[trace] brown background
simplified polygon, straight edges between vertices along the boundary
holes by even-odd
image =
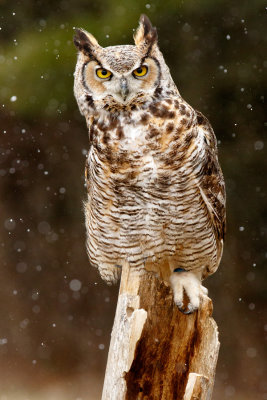
[[[219,141],[219,156],[226,180],[228,220],[226,244],[223,260],[217,273],[205,282],[214,303],[214,316],[219,326],[221,345],[213,399],[267,400],[267,389],[264,371],[265,364],[264,341],[267,329],[265,310],[264,272],[267,256],[266,237],[267,229],[266,182],[267,163],[266,150],[266,107],[263,102],[266,91],[266,2],[260,1],[169,0],[148,2],[132,0],[72,1],[5,1],[0,2],[0,108],[1,112],[0,143],[0,266],[1,280],[0,303],[0,400],[42,400],[53,399],[96,400],[100,398],[110,334],[115,310],[118,287],[108,287],[99,278],[96,270],[89,266],[85,249],[85,237],[82,204],[85,194],[83,175],[85,158],[88,143],[86,126],[77,109],[72,90],[76,51],[72,43],[73,26],[80,26],[92,32],[103,45],[132,43],[132,34],[141,13],[146,12],[158,29],[161,48],[183,97],[210,119]]]

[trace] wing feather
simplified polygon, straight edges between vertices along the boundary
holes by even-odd
[[[218,161],[217,143],[215,135],[211,126],[207,118],[197,111],[197,124],[199,130],[201,129],[204,135],[205,151],[206,149],[205,158],[202,170],[201,179],[198,179],[198,184],[200,192],[210,214],[218,240],[224,239],[226,228],[226,198],[224,178]]]

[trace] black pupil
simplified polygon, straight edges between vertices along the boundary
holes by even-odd
[[[107,75],[107,70],[103,69],[102,71],[102,75]]]
[[[138,72],[136,73],[140,73],[138,74],[142,73],[143,70],[142,67],[139,67],[136,71]]]

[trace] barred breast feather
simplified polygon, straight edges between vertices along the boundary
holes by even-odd
[[[225,228],[225,191],[223,178],[217,157],[217,148],[215,136],[207,119],[200,113],[193,110],[181,97],[169,96],[159,100],[138,105],[119,113],[106,110],[91,117],[89,126],[90,148],[87,158],[86,169],[86,178],[88,190],[88,198],[85,204],[88,252],[91,263],[98,268],[103,279],[110,283],[118,279],[123,260],[127,259],[132,267],[137,269],[153,267],[165,278],[176,268],[199,272],[204,277],[214,272],[217,268],[221,258]]]

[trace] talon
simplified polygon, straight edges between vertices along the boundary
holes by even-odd
[[[184,307],[183,302],[176,302],[175,300],[175,303],[179,310],[181,311],[183,308]]]
[[[186,315],[190,313],[190,311],[187,311],[189,310],[182,305],[182,307],[180,307],[178,306],[179,311]]]
[[[190,302],[188,305],[188,310],[187,314],[190,314],[194,312],[198,309],[198,307],[194,307]]]
[[[176,268],[170,278],[170,280],[174,295],[174,301],[177,306],[181,312],[187,315],[192,313],[199,308],[200,300],[200,295],[204,292],[206,295],[207,291],[201,284],[199,277],[191,271],[186,271],[180,268]]]
[[[194,311],[189,310],[185,310],[179,309],[179,311],[186,315],[188,315],[192,313]]]
[[[188,307],[184,307],[184,304],[182,303],[177,304],[176,302],[176,304],[178,307],[179,311],[186,315],[192,314],[193,312],[197,310],[196,306],[195,308],[190,302],[187,306]]]
[[[172,271],[174,272],[179,272],[177,273],[181,272],[185,272],[185,269],[181,268],[177,268]]]

